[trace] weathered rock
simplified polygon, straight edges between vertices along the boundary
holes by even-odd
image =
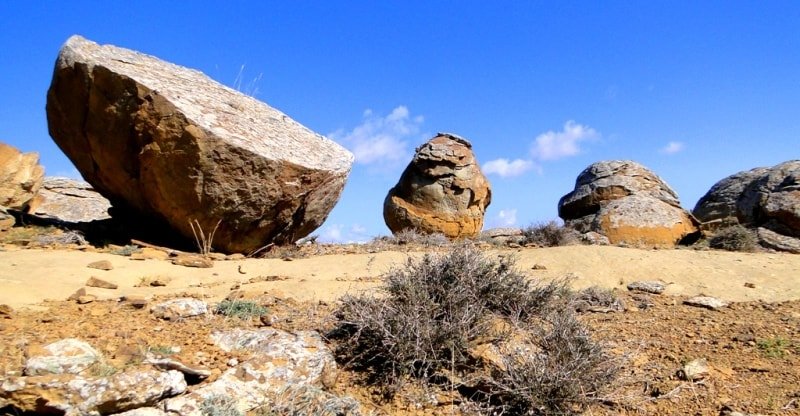
[[[274,403],[280,394],[288,389],[325,383],[327,377],[335,376],[336,367],[333,355],[324,343],[318,333],[311,331],[300,331],[293,333],[268,328],[259,330],[247,330],[237,329],[212,333],[211,338],[218,347],[227,352],[235,351],[248,353],[252,358],[226,371],[216,380],[195,390],[189,394],[165,401],[165,411],[187,415],[201,415],[200,408],[204,401],[214,397],[227,397],[231,399],[231,405],[241,412],[246,412],[260,406]]]
[[[147,260],[151,259],[156,260],[165,260],[169,259],[170,255],[165,251],[147,247],[144,247],[139,251],[131,254],[130,259],[133,260]]]
[[[214,263],[211,259],[200,255],[182,254],[172,259],[172,263],[176,265],[187,267],[202,268],[212,268]]]
[[[592,245],[610,245],[610,240],[604,235],[594,231],[590,231],[581,234],[580,239],[586,243]]]
[[[208,307],[206,303],[200,300],[192,298],[180,298],[178,299],[173,299],[154,306],[151,311],[155,317],[163,319],[172,320],[208,314]]]
[[[108,211],[111,206],[109,201],[92,188],[88,183],[68,178],[58,177],[45,177],[37,196],[31,204],[30,213],[40,217],[75,223],[96,221],[110,218]]]
[[[4,231],[9,229],[15,225],[16,221],[15,217],[9,213],[4,207],[0,206],[0,231]]]
[[[628,284],[627,289],[631,291],[635,291],[656,294],[662,294],[666,287],[663,283],[656,281],[636,281]]]
[[[0,318],[4,318],[9,319],[11,318],[14,312],[13,308],[11,306],[4,304],[0,304]]]
[[[704,223],[719,219],[724,224],[734,224],[738,223],[737,214],[737,201],[747,187],[753,182],[767,173],[769,169],[762,167],[740,172],[723,179],[715,184],[697,203],[692,212],[695,217]]]
[[[764,227],[760,227],[756,229],[756,234],[759,244],[765,248],[797,254],[800,254],[800,238],[792,237],[780,234]]]
[[[117,289],[118,285],[114,283],[92,276],[86,281],[85,286],[98,288],[111,289]]]
[[[694,210],[698,219],[709,223],[718,221],[726,225],[738,223],[750,228],[759,228],[759,242],[765,247],[782,251],[797,252],[800,236],[800,160],[791,160],[769,168],[758,168],[732,175],[718,182],[700,199]]]
[[[717,298],[706,296],[696,296],[686,300],[685,299],[683,303],[690,306],[701,307],[713,310],[716,310],[727,306],[729,304],[724,301]]]
[[[479,240],[486,241],[496,244],[508,244],[512,243],[521,244],[524,240],[523,231],[519,228],[493,228],[491,229],[482,231],[479,236]]]
[[[86,267],[96,269],[100,270],[107,271],[113,270],[113,265],[110,261],[106,260],[100,260],[89,263]]]
[[[25,210],[40,188],[44,177],[44,168],[38,164],[39,155],[33,152],[24,154],[12,146],[0,142],[0,206],[18,210]]]
[[[655,174],[640,164],[630,161],[605,161],[592,164],[578,176],[574,190],[561,198],[558,205],[559,215],[565,221],[565,225],[582,233],[597,232],[608,238],[611,244],[626,243],[640,245],[672,246],[687,236],[698,232],[698,223],[687,211],[682,208],[675,192]]]
[[[146,363],[150,364],[157,368],[164,370],[172,370],[181,371],[187,379],[192,378],[198,380],[202,380],[207,378],[212,374],[209,370],[202,368],[189,366],[181,362],[168,358],[147,358]]]
[[[212,243],[217,250],[228,252],[250,252],[270,243],[291,243],[308,234],[321,224],[337,201],[353,162],[352,154],[334,142],[313,132],[263,103],[213,81],[199,72],[161,61],[154,57],[109,45],[101,46],[78,36],[72,36],[61,49],[48,95],[47,111],[50,134],[89,183],[112,203],[115,210],[157,222],[164,221],[186,238],[194,240],[190,220],[208,233],[219,223]]]
[[[708,375],[709,370],[706,358],[699,358],[691,361],[685,364],[679,372],[679,377],[684,380],[691,381],[695,381],[704,378]]]
[[[26,360],[24,372],[28,376],[50,374],[78,374],[99,360],[102,355],[98,352],[87,343],[78,339],[68,338],[47,345],[42,348],[41,354],[33,354]]]
[[[450,238],[469,238],[477,236],[482,228],[485,210],[491,200],[491,189],[488,181],[481,171],[473,153],[471,144],[463,138],[448,133],[441,133],[415,150],[416,154],[401,176],[400,180],[389,192],[384,202],[384,219],[391,232],[396,233],[409,229],[429,234],[441,233]]]
[[[113,414],[116,416],[169,416],[169,414],[160,409],[153,407],[142,407],[123,412]]]
[[[186,392],[187,384],[179,371],[135,370],[116,374],[106,378],[92,378],[77,376],[54,375],[26,377],[13,377],[3,380],[0,386],[0,401],[4,400],[7,404],[20,410],[39,414],[56,413],[63,413],[75,415],[92,414],[106,414],[122,412],[140,407],[152,406],[162,399]]]

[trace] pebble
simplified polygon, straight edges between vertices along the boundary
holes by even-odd
[[[635,291],[648,293],[655,294],[660,294],[664,291],[666,287],[663,283],[656,281],[636,281],[628,284],[626,288],[630,291]]]
[[[716,310],[727,306],[729,304],[724,301],[717,298],[706,296],[697,296],[686,300],[685,299],[683,303],[690,306],[701,307],[708,308],[706,309]]]

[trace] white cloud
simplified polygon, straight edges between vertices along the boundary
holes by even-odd
[[[590,127],[579,124],[569,119],[564,125],[563,130],[559,132],[549,131],[543,133],[536,137],[531,149],[531,153],[535,159],[543,161],[550,160],[555,160],[576,155],[581,151],[580,147],[580,143],[588,140],[593,140],[599,138],[600,134]]]
[[[332,224],[324,227],[321,231],[318,239],[320,242],[331,243],[361,243],[369,241],[370,237],[367,233],[367,229],[363,226],[359,224],[354,224],[348,227],[342,224]]]
[[[495,223],[500,226],[509,227],[515,225],[517,221],[517,209],[508,209],[506,210],[500,210],[496,217]]]
[[[419,115],[412,117],[407,107],[401,105],[395,108],[391,113],[384,117],[377,115],[370,109],[364,110],[362,123],[346,133],[342,130],[329,134],[330,138],[341,143],[354,153],[356,163],[367,164],[379,164],[403,162],[410,160],[409,139],[417,140],[420,133],[420,127],[425,118]]]
[[[509,159],[501,158],[499,159],[492,160],[483,164],[483,172],[486,174],[496,174],[502,177],[512,177],[521,175],[533,167],[533,162],[529,160],[516,159],[510,162]]]
[[[682,151],[685,147],[684,143],[675,141],[670,141],[667,145],[660,149],[660,153],[670,155],[675,154]]]

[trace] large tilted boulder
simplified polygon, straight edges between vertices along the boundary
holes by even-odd
[[[220,222],[213,241],[214,248],[229,252],[249,252],[270,243],[289,243],[307,235],[321,224],[337,201],[353,162],[352,154],[334,142],[317,134],[263,103],[217,83],[199,72],[162,61],[154,57],[109,45],[102,46],[75,35],[61,48],[46,102],[50,134],[89,183],[110,201],[115,211],[136,215],[143,220],[164,221],[187,238],[193,237],[190,221],[196,220],[207,235]]]
[[[672,246],[688,236],[696,233],[698,223],[687,211],[682,208],[675,192],[660,178],[647,168],[633,161],[602,161],[591,165],[578,175],[574,190],[561,198],[558,205],[559,216],[565,220],[565,225],[573,228],[582,233],[597,232],[608,238],[611,244],[625,243],[639,245]]]
[[[0,143],[0,206],[21,211],[25,210],[30,202],[35,196],[42,183],[44,176],[44,169],[39,163],[39,156],[36,152],[22,153],[17,149],[9,145]]]
[[[491,200],[490,184],[481,171],[472,150],[472,146],[467,140],[448,133],[441,133],[418,148],[415,155],[403,173],[397,185],[390,190],[384,202],[384,219],[390,230],[394,233],[409,229],[428,234],[440,233],[450,238],[474,237],[482,230],[485,210]]]
[[[704,222],[719,221],[725,224],[740,224],[753,228],[759,228],[758,236],[762,245],[785,251],[795,251],[795,249],[783,249],[779,247],[800,247],[800,208],[800,160],[793,160],[782,163],[770,168],[756,168],[748,171],[740,172],[723,179],[714,185],[698,202],[693,212],[698,219]],[[784,241],[779,245],[778,240]]]

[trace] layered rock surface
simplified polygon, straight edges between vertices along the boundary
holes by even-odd
[[[23,153],[11,146],[0,143],[0,206],[17,210],[25,210],[30,202],[35,196],[42,183],[44,176],[44,169],[39,163],[39,155],[33,152]]]
[[[61,49],[48,94],[47,111],[50,134],[89,183],[110,201],[116,210],[154,221],[164,221],[188,239],[193,236],[189,222],[196,220],[207,233],[219,222],[213,243],[215,248],[229,252],[249,252],[270,243],[289,243],[307,235],[321,224],[337,201],[352,165],[353,155],[337,144],[317,134],[263,103],[217,83],[199,72],[162,61],[154,57],[109,45],[101,46],[78,36],[72,36]]]
[[[697,222],[687,211],[682,208],[675,192],[660,178],[651,171],[638,163],[630,161],[604,161],[592,164],[578,176],[574,190],[561,198],[558,205],[559,215],[564,220],[566,225],[583,233],[596,232],[606,237],[611,244],[625,243],[666,246],[674,245],[688,235],[697,232]]]
[[[783,251],[798,252],[800,245],[800,160],[793,160],[782,163],[770,168],[756,168],[748,171],[740,172],[723,179],[714,185],[698,202],[693,211],[696,217],[704,222],[719,221],[725,224],[738,224],[757,229],[758,240],[763,246]]]
[[[390,190],[384,202],[384,219],[390,230],[394,233],[409,229],[429,234],[440,233],[450,238],[476,237],[483,227],[484,213],[491,200],[491,191],[489,182],[483,174],[472,151],[472,146],[467,140],[448,133],[441,133],[418,148],[412,160],[401,176],[397,185]]]
[[[98,193],[86,182],[63,177],[45,177],[37,195],[34,199],[29,210],[30,213],[40,217],[75,223],[96,221],[110,218],[108,211],[111,206],[108,200]]]

